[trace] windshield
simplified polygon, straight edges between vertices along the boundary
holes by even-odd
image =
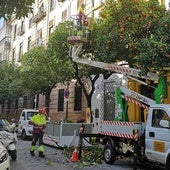
[[[13,132],[15,130],[13,128],[10,124],[6,119],[0,119],[0,131],[4,130],[9,132]]]
[[[27,115],[27,119],[30,120],[30,118],[38,113],[39,112],[28,112]]]

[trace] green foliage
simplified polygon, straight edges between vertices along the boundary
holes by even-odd
[[[73,123],[70,119],[66,119],[65,121],[64,119],[64,123]]]
[[[143,66],[142,68],[143,70],[147,70],[148,68],[148,66],[158,71],[163,72],[169,67],[170,67],[170,13],[168,12],[166,12],[157,25],[156,29],[154,33],[147,37],[142,38],[138,43],[138,47],[140,52],[140,54],[137,58],[137,62],[141,64]]]
[[[14,15],[15,13],[16,18],[19,18],[24,17],[28,15],[28,13],[32,11],[32,7],[30,6],[36,1],[34,0],[0,0],[0,18],[2,17],[7,19],[11,17],[13,13]]]
[[[22,95],[22,91],[23,91],[22,87],[22,83],[20,78],[19,69],[14,67],[14,65],[9,63],[5,63],[5,64],[0,66],[0,102],[2,103],[6,100],[11,101],[16,98]]]
[[[102,163],[103,153],[103,146],[101,145],[95,145],[97,146],[93,145],[95,146],[91,146],[83,147],[82,150],[82,155],[81,155],[82,157],[77,163],[76,167],[78,168],[92,165],[97,164],[98,164]],[[72,147],[68,148],[66,148],[63,150],[63,154],[67,157],[69,158],[71,157],[74,150],[74,148]]]
[[[26,53],[23,55],[21,63],[21,69],[20,74],[21,72],[23,82],[23,86],[29,91],[34,94],[35,93],[43,93],[51,80],[51,75],[54,75],[50,73],[50,66],[51,62],[46,55],[45,49],[42,47],[38,47],[30,50]]]
[[[68,32],[71,23],[67,22],[63,23],[61,23],[57,26],[55,31],[51,34],[47,49],[47,54],[56,64],[57,62],[56,69],[58,69],[57,73],[58,75],[58,82],[65,82],[70,81],[73,77],[73,70],[69,56],[69,46],[67,43],[67,39],[69,31]]]
[[[101,18],[97,21],[93,28],[92,34],[93,40],[93,45],[95,50],[94,54],[98,60],[110,63],[114,63],[120,61],[124,61],[128,62],[130,66],[137,64],[140,68],[143,64],[140,56],[140,61],[135,58],[140,55],[141,50],[144,50],[145,39],[149,41],[148,37],[150,37],[154,34],[157,34],[158,26],[160,30],[160,23],[165,13],[164,7],[160,6],[157,0],[143,1],[145,0],[117,0],[119,1],[108,0],[104,8],[100,13]],[[146,67],[148,67],[147,60],[145,61]],[[139,46],[139,45],[142,41],[144,43]],[[165,31],[161,33],[166,34]],[[158,53],[154,55],[159,55]]]

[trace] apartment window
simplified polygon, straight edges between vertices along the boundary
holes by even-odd
[[[54,28],[54,20],[51,20],[49,23],[49,35],[53,32]]]
[[[31,37],[32,36],[28,37],[28,44],[27,49],[29,50],[31,46]]]
[[[169,123],[170,119],[168,115],[164,110],[158,109],[154,109],[153,111],[152,126],[153,127],[162,127],[163,128],[160,123],[161,120],[167,120]]]
[[[58,111],[64,111],[64,89],[60,89],[58,93]]]
[[[21,32],[24,32],[25,30],[24,21],[22,21],[21,24]]]
[[[15,60],[15,47],[12,52],[12,62],[16,61]]]
[[[21,58],[23,54],[23,43],[20,43],[19,52],[18,62],[20,62]]]
[[[50,0],[50,13],[53,9],[54,11],[55,5],[55,1],[54,0]]]
[[[32,16],[29,20],[29,29],[32,27],[33,23],[33,18]]]
[[[74,111],[80,111],[82,106],[82,88],[80,87],[75,87],[74,101]]]
[[[54,31],[54,27],[52,26],[50,27],[49,28],[49,35]]]
[[[67,19],[67,10],[64,10],[62,13],[62,22],[65,22]]]
[[[43,44],[42,35],[42,29],[40,29],[37,34],[37,46],[42,46],[43,45],[42,42]]]
[[[17,25],[15,25],[14,28],[14,39],[16,39],[17,33]]]

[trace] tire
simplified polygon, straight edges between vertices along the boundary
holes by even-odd
[[[27,138],[27,136],[25,130],[23,130],[21,134],[21,138],[22,140],[26,140]]]
[[[10,155],[12,159],[12,160],[16,160],[17,158],[17,153],[16,149],[11,151],[10,150]]]
[[[170,170],[170,155],[168,155],[166,163],[166,170]]]
[[[105,163],[109,164],[113,164],[115,162],[116,158],[116,151],[112,146],[111,144],[106,144],[104,150],[103,156]]]

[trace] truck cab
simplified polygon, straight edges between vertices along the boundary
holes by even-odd
[[[21,139],[25,140],[27,137],[32,137],[33,126],[28,123],[31,117],[38,113],[38,110],[32,109],[25,109],[23,110],[22,110],[18,123],[18,132],[21,136]]]
[[[151,105],[149,109],[147,120],[145,135],[145,154],[148,160],[161,163],[162,164],[167,165],[167,166],[170,170],[170,104],[157,104],[155,105]]]

